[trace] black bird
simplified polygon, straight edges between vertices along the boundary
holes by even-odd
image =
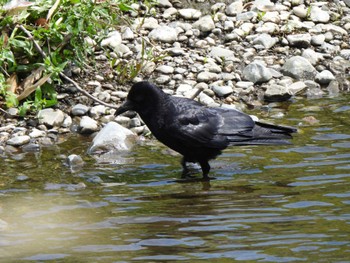
[[[130,110],[137,112],[156,138],[164,144],[183,155],[181,163],[183,168],[183,177],[187,176],[189,171],[186,165],[187,162],[199,163],[201,167],[204,180],[210,180],[209,174],[210,168],[208,161],[215,158],[220,154],[222,150],[229,146],[242,145],[275,145],[290,144],[287,140],[292,138],[291,133],[297,132],[295,128],[262,123],[254,120],[248,115],[236,110],[217,107],[207,107],[194,100],[169,95],[165,93],[159,88],[149,82],[143,81],[135,84],[131,87],[126,100],[116,111],[116,116]]]

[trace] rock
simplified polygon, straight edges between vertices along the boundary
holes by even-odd
[[[212,85],[211,88],[215,93],[217,96],[221,97],[225,97],[233,93],[233,88],[230,86],[226,86]]]
[[[158,27],[159,27],[158,20],[153,17],[145,17],[147,18],[141,17],[143,18],[136,18],[134,22],[134,28],[137,28],[141,26],[143,28],[148,30],[152,30]]]
[[[233,16],[237,14],[242,12],[243,10],[243,1],[239,0],[237,0],[235,1],[226,7],[225,13],[229,16]]]
[[[335,76],[328,70],[323,70],[323,71],[317,74],[315,78],[315,81],[321,84],[328,84],[333,80],[335,80]]]
[[[338,96],[340,91],[339,86],[339,85],[338,81],[334,80],[332,80],[329,84],[327,88],[327,90],[329,94],[330,97],[334,97]]]
[[[193,20],[199,19],[202,15],[202,14],[199,10],[190,8],[186,8],[188,9],[182,9],[178,10],[179,13],[181,17],[182,17],[186,19]]]
[[[218,80],[218,74],[206,71],[202,71],[204,72],[200,72],[197,76],[197,81],[200,82],[204,82],[208,83],[209,82]]]
[[[134,34],[132,30],[128,27],[125,27],[122,33],[122,39],[125,40],[133,40],[134,38]]]
[[[288,41],[290,46],[300,47],[301,48],[305,48],[309,46],[310,46],[311,40],[311,35],[308,33],[304,34],[298,34],[288,35],[287,38]]]
[[[302,81],[297,81],[297,82],[290,84],[292,85],[287,86],[288,90],[288,93],[292,95],[295,95],[301,92],[307,88],[306,84]]]
[[[311,38],[311,44],[315,46],[320,46],[324,44],[325,40],[325,35],[321,34],[317,35],[313,35]]]
[[[85,105],[81,104],[77,104],[72,108],[71,112],[73,116],[79,116],[86,115],[89,110],[89,107]]]
[[[328,23],[330,19],[330,14],[329,16],[328,12],[327,12],[316,6],[311,6],[310,17],[310,18],[313,22]]]
[[[68,128],[71,127],[72,123],[72,119],[71,117],[67,115],[64,120],[61,126],[64,128]]]
[[[289,93],[287,88],[283,86],[275,84],[273,84],[269,86],[268,87],[264,94],[264,98],[265,100],[270,102],[283,101],[288,100],[291,96],[291,94]]]
[[[94,120],[88,116],[83,116],[80,121],[78,129],[80,133],[85,134],[90,134],[97,131],[98,129],[98,123]]]
[[[109,152],[123,152],[131,150],[135,142],[137,137],[133,132],[126,128],[115,122],[110,122],[100,130],[100,131],[94,138],[88,150],[88,154],[99,154]]]
[[[308,13],[308,12],[307,8],[303,5],[301,5],[293,7],[293,13],[300,18],[306,18]]]
[[[244,68],[243,73],[243,77],[244,79],[254,83],[261,83],[269,81],[272,77],[272,75],[269,69],[264,66],[261,62],[256,62],[258,61],[254,62],[253,62]]]
[[[15,136],[11,138],[7,141],[7,144],[13,146],[19,146],[29,143],[30,139],[30,136],[26,135],[22,135],[20,136]]]
[[[299,56],[295,56],[288,59],[287,59],[282,68],[282,73],[287,76],[289,76],[293,78],[298,80],[303,79],[312,80],[316,76],[317,72],[316,70],[308,60],[303,57]]]
[[[278,41],[277,38],[274,38],[269,35],[269,34],[264,33],[259,35],[253,40],[253,44],[257,45],[261,45],[268,49],[274,46],[277,42]]]
[[[317,53],[312,49],[305,49],[302,54],[302,57],[306,58],[312,65],[316,65],[322,58],[322,55],[318,53]]]
[[[197,21],[193,24],[193,28],[198,29],[202,32],[206,33],[207,32],[211,32],[215,27],[214,21],[210,15],[209,15],[201,17],[198,21]]]
[[[176,29],[168,26],[161,26],[157,28],[152,30],[149,34],[148,36],[151,40],[156,41],[158,41],[166,43],[172,43],[176,41],[177,39],[177,33]]]
[[[67,157],[67,163],[70,168],[75,168],[80,167],[84,165],[84,162],[81,156],[74,154],[72,154]]]
[[[59,109],[55,110],[51,108],[47,108],[39,111],[37,117],[38,115],[39,124],[43,124],[49,127],[60,127],[62,124],[64,120],[64,113],[60,110]]]
[[[216,58],[216,57],[220,58],[224,58],[226,62],[227,61],[230,60],[234,60],[235,56],[235,52],[229,49],[218,47],[212,47],[210,52],[209,53],[210,56]]]
[[[29,136],[32,138],[44,137],[46,134],[46,132],[35,128],[33,128],[32,132],[29,133]]]
[[[249,12],[241,13],[237,14],[237,21],[248,21],[252,20],[257,17],[257,13],[252,11],[247,11]]]
[[[157,71],[164,74],[170,74],[174,73],[174,68],[170,66],[164,65],[162,65],[158,67],[157,66],[156,71]]]
[[[22,149],[23,152],[31,152],[31,153],[35,152],[39,152],[40,150],[40,145],[37,143],[30,143],[23,145],[21,149]]]
[[[107,36],[107,38],[101,41],[101,46],[103,47],[107,46],[113,49],[114,49],[122,43],[122,38],[120,33],[118,32],[120,31],[111,31]]]
[[[93,107],[90,110],[90,117],[95,118],[97,118],[101,116],[106,114],[107,113],[107,109],[106,106],[102,105],[97,105]]]

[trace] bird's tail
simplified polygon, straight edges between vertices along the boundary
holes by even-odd
[[[253,129],[250,134],[242,134],[243,138],[241,137],[239,142],[236,136],[229,138],[230,145],[281,145],[290,144],[290,139],[293,139],[291,134],[297,132],[297,129],[291,127],[276,125],[265,123],[259,122],[255,122],[255,125]]]

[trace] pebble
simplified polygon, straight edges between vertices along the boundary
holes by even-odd
[[[103,39],[101,42],[101,46],[103,47],[107,46],[113,49],[114,49],[122,43],[122,38],[120,33],[118,32],[120,31],[111,31],[107,36],[107,38]]]
[[[200,82],[204,82],[208,83],[209,82],[216,81],[219,77],[219,75],[218,74],[206,71],[202,71],[204,72],[200,72],[197,76],[197,81]]]
[[[158,41],[166,43],[172,43],[176,41],[177,39],[177,33],[176,29],[172,28],[168,26],[161,26],[154,29],[149,33],[148,37],[154,41]]]
[[[93,119],[88,116],[83,116],[80,121],[78,129],[80,133],[85,134],[90,134],[97,131],[99,129],[97,121]]]
[[[202,32],[207,33],[207,32],[211,32],[215,27],[214,21],[210,15],[208,15],[203,17],[202,17],[197,21],[193,24],[193,28],[198,29]]]
[[[89,110],[89,107],[85,105],[79,103],[79,104],[74,105],[71,111],[72,115],[75,116],[81,116],[86,115]]]
[[[21,135],[23,136],[15,136],[11,138],[8,141],[7,139],[7,144],[13,146],[19,146],[29,143],[30,139],[30,136],[26,135]]]
[[[290,98],[291,96],[290,92],[289,92],[287,87],[281,85],[273,84],[271,86],[270,84],[264,94],[264,98],[266,101],[273,102],[280,101],[284,101]]]
[[[66,161],[67,161],[68,166],[73,169],[73,168],[75,169],[79,167],[82,167],[84,164],[84,162],[81,156],[74,154],[72,154],[68,156]]]
[[[51,108],[47,108],[47,109],[40,110],[38,113],[39,124],[43,124],[49,127],[60,127],[62,124],[64,120],[64,113],[60,110],[59,109],[55,110]]]
[[[320,72],[315,76],[315,81],[321,84],[329,84],[331,81],[335,80],[335,76],[328,70],[324,70]]]
[[[290,45],[293,46],[301,48],[305,48],[309,46],[310,46],[311,40],[311,35],[308,33],[304,34],[292,34],[287,36],[287,39]]]
[[[225,97],[233,93],[233,88],[230,86],[226,86],[212,85],[211,88],[215,93],[217,96],[221,97]]]
[[[243,77],[244,79],[254,83],[261,83],[269,81],[272,77],[271,71],[264,65],[260,62],[256,61],[257,62],[253,62],[245,67],[243,70]]]
[[[180,16],[186,19],[190,19],[191,21],[191,19],[195,20],[199,19],[202,15],[202,14],[199,10],[190,8],[185,8],[187,9],[182,9],[178,10]]]

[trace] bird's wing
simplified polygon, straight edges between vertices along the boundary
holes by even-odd
[[[173,117],[169,126],[169,130],[172,131],[171,136],[182,142],[194,147],[225,148],[229,143],[231,139],[237,139],[248,136],[252,136],[251,131],[254,126],[254,121],[247,115],[238,111],[219,108],[209,108],[188,99],[185,103],[183,100],[175,104],[175,113],[171,114]]]

